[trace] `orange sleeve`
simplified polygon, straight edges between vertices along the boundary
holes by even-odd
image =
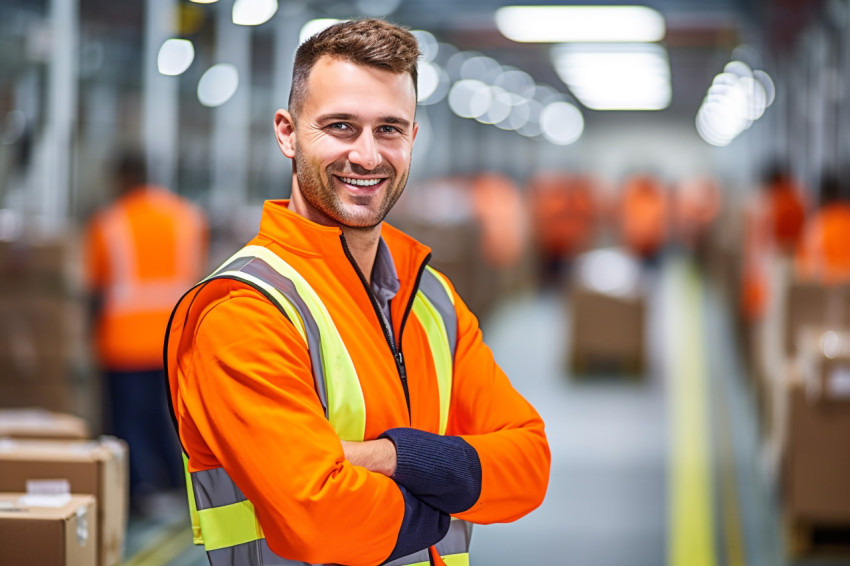
[[[180,363],[177,411],[182,441],[190,457],[190,471],[221,465],[242,491],[252,501],[271,550],[285,557],[304,562],[371,565],[383,562],[394,549],[405,512],[403,493],[391,479],[353,465],[345,459],[340,441],[325,416],[314,388],[307,346],[292,325],[286,322],[278,310],[258,294],[233,281],[216,281],[211,285],[222,298],[208,303],[195,326],[192,348],[177,352]]]
[[[507,377],[495,361],[491,350],[484,344],[477,320],[453,290],[458,318],[458,340],[456,349],[452,398],[447,434],[461,436],[478,452],[482,475],[481,492],[478,501],[468,510],[458,514],[459,518],[478,523],[509,522],[524,516],[542,503],[548,484],[550,465],[550,452],[544,429],[543,421],[537,412],[513,387]]]

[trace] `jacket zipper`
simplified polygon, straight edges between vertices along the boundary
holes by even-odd
[[[406,321],[408,317],[426,265],[431,257],[430,252],[420,266],[415,280],[414,291],[411,295],[403,315],[400,327],[398,345],[394,339],[391,327],[379,305],[369,284],[352,255],[343,234],[339,234],[344,253],[357,274],[368,296],[380,323],[384,336],[393,356],[404,393],[409,419],[411,418],[410,397],[405,364],[401,348],[401,340]]]

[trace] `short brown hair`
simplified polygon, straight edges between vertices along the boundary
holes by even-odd
[[[413,81],[414,89],[418,94],[417,82],[418,78],[417,66],[420,52],[417,40],[406,28],[378,19],[361,19],[342,22],[333,25],[305,40],[297,49],[294,62],[292,85],[289,98],[289,110],[294,116],[301,109],[306,91],[309,75],[316,62],[323,56],[332,56],[361,65],[376,67],[396,73],[409,73]]]

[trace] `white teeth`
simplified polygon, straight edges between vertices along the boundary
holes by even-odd
[[[346,183],[358,186],[372,186],[378,184],[382,179],[360,179],[344,178],[340,177],[341,180]]]

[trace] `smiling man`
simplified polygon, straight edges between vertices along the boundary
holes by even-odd
[[[418,45],[410,32],[377,19],[339,23],[305,41],[296,53],[289,109],[275,113],[275,131],[282,153],[294,162],[291,200],[265,202],[258,236],[183,298],[174,310],[166,339],[166,358],[174,419],[186,454],[196,542],[205,544],[212,565],[331,564],[468,565],[471,524],[513,521],[540,505],[548,483],[550,455],[541,418],[496,365],[473,316],[445,276],[429,267],[430,249],[382,221],[405,188],[417,127],[415,122]]]

